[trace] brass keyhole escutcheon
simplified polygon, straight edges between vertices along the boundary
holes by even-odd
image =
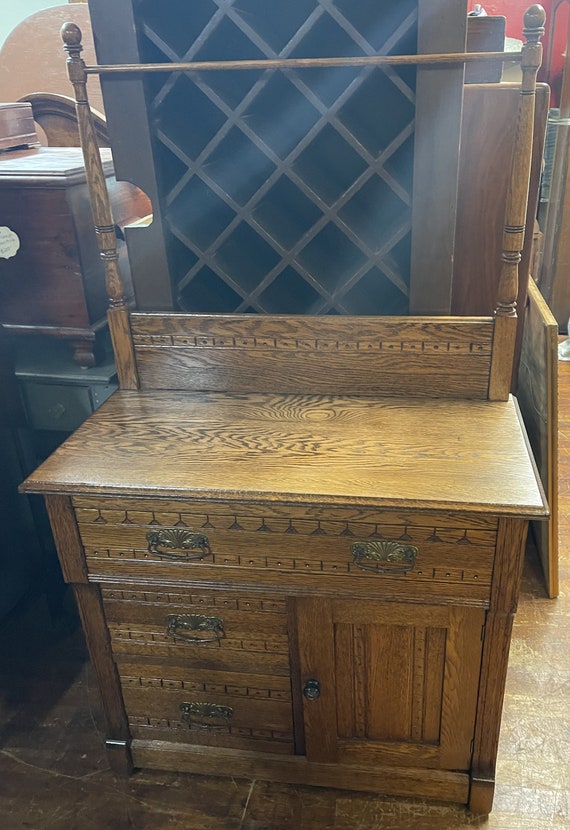
[[[305,683],[303,687],[303,693],[307,700],[316,700],[320,695],[320,684],[318,680],[314,679],[308,679]]]

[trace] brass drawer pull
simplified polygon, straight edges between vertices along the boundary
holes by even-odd
[[[413,569],[418,552],[418,547],[394,541],[378,541],[372,542],[356,541],[351,546],[354,564],[361,569],[373,572],[389,574],[405,573]]]
[[[166,634],[173,637],[176,640],[180,640],[189,643],[200,645],[208,643],[217,642],[223,637],[224,631],[224,624],[222,619],[203,615],[181,614],[169,614],[166,618]],[[213,636],[192,636],[182,633],[184,631],[212,632]]]
[[[206,535],[194,531],[175,528],[149,531],[146,536],[148,543],[148,550],[162,558],[180,561],[200,560],[212,552]],[[159,546],[167,549],[162,551]],[[198,553],[189,553],[192,551],[198,551]],[[183,551],[178,554],[174,551]]]
[[[215,704],[192,702],[180,704],[180,709],[183,721],[190,726],[206,729],[222,729],[228,726],[233,716],[233,708]]]

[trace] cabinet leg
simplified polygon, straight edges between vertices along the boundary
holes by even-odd
[[[473,813],[486,815],[490,813],[492,809],[495,786],[494,780],[490,779],[477,778],[473,777],[471,781],[469,800],[468,804],[469,808]]]
[[[133,773],[133,767],[130,748],[126,741],[110,740],[109,738],[106,742],[107,755],[110,767],[115,774],[122,777],[127,777]]]

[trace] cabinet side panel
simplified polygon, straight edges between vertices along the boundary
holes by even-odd
[[[107,739],[115,748],[120,744],[124,748],[123,761],[118,766],[114,751],[109,753],[109,759],[114,767],[119,766],[120,773],[128,770],[128,743],[130,736],[117,670],[113,659],[110,641],[105,619],[99,588],[91,585],[74,585],[74,590],[91,660],[102,696],[102,701],[107,724]]]
[[[88,577],[83,548],[70,498],[65,496],[53,495],[45,498],[45,502],[64,578],[67,583],[87,583]]]
[[[492,587],[491,608],[486,620],[472,766],[472,780],[480,782],[475,786],[472,798],[473,809],[484,791],[485,810],[491,810],[494,785],[496,759],[513,622],[517,603],[522,570],[527,529],[527,521],[503,518],[500,522]]]

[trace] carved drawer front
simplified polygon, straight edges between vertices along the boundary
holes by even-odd
[[[484,606],[488,603],[497,531],[497,518],[400,511],[373,511],[365,509],[273,506],[248,504],[223,504],[75,498],[74,502],[89,571],[92,575],[173,578],[180,580],[207,579],[249,582],[253,579],[281,591],[285,572],[288,590],[319,586],[323,589],[376,592],[380,590],[421,600],[468,602]]]
[[[118,586],[102,588],[105,611],[115,661],[138,659],[181,663],[191,670],[215,670],[257,674],[262,673],[288,678],[290,674],[287,607],[284,598],[217,591],[193,591],[177,589],[128,588]]]
[[[120,661],[118,665],[126,710],[132,737],[136,739],[166,741],[285,754],[293,754],[294,747],[290,678],[266,673],[250,674],[189,669],[186,665],[144,664]]]

